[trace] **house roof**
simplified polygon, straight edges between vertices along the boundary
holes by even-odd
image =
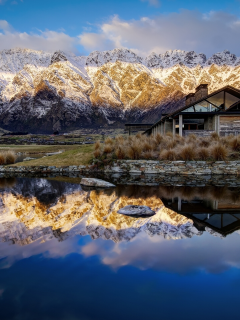
[[[240,90],[228,85],[220,89],[215,91],[208,95],[192,103],[177,110],[162,117],[161,118],[161,119],[154,124],[147,130],[145,131],[147,132],[161,122],[162,122],[168,118],[178,114],[196,104],[199,103],[204,100],[208,99],[217,94],[223,91],[225,91],[239,98],[240,100]],[[228,110],[235,106],[238,103],[235,103],[226,110]],[[203,85],[201,85],[196,88],[198,88]],[[201,114],[203,114],[202,112]]]

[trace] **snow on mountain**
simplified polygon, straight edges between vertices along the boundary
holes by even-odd
[[[226,65],[224,64],[231,66],[235,65],[237,58],[235,54],[231,54],[230,51],[226,50],[225,51],[214,54],[206,61],[206,65],[210,65],[215,64],[219,66]]]
[[[173,66],[177,64],[184,65],[191,68],[192,67],[196,67],[197,65],[204,66],[204,65],[206,61],[206,57],[203,53],[197,54],[193,51],[188,52],[180,50],[170,50],[163,53],[165,54],[160,54],[158,55],[154,53],[150,54],[145,60],[146,65],[151,68],[168,68]]]
[[[32,65],[36,67],[48,67],[50,63],[52,55],[52,53],[41,51],[36,51],[28,49],[15,48],[15,49],[6,50],[0,51],[0,72],[12,73],[16,73],[24,68],[24,66],[28,64]]]
[[[122,192],[114,191],[110,194],[103,191],[99,192],[93,191],[89,192],[81,190],[80,185],[53,181],[49,181],[42,179],[19,179],[17,185],[13,186],[1,193],[0,210],[0,241],[16,243],[21,245],[25,245],[40,239],[46,241],[55,237],[62,241],[77,234],[86,235],[90,235],[94,239],[101,238],[107,240],[111,240],[117,243],[123,241],[128,241],[134,238],[138,234],[142,232],[146,233],[151,237],[155,235],[174,240],[188,238],[202,234],[202,231],[198,231],[193,225],[193,221],[170,210],[164,207],[160,199],[152,195],[146,198],[132,195],[128,196],[122,194]],[[122,207],[131,203],[149,205],[157,211],[156,215],[148,219],[136,219],[116,213]]]
[[[105,240],[111,240],[117,243],[124,241],[129,241],[141,233],[146,233],[149,237],[158,236],[171,240],[190,238],[202,235],[204,231],[199,231],[194,225],[193,220],[166,208],[159,197],[147,189],[139,193],[135,192],[128,192],[133,190],[128,186],[124,190],[116,188],[112,192],[98,191],[84,191],[79,184],[74,184],[51,180],[41,179],[37,178],[33,179],[19,178],[16,184],[9,185],[3,189],[3,184],[1,187],[0,210],[0,241],[20,244],[25,245],[40,239],[44,241],[56,238],[62,241],[77,234],[84,236],[89,235],[94,239],[101,238]],[[157,211],[155,215],[149,218],[133,218],[116,213],[120,208],[131,204],[148,206]],[[221,234],[206,226],[205,231],[213,236],[223,238]]]
[[[200,83],[208,83],[210,92],[216,90],[225,85],[231,85],[240,89],[240,59],[226,50],[207,59],[204,54],[198,54],[192,51],[171,50],[159,55],[153,53],[144,59],[128,49],[116,49],[102,52],[96,51],[87,56],[77,56],[70,52],[57,51],[52,53],[17,48],[0,52],[0,127],[9,130],[21,130],[35,132],[51,132],[55,130],[65,130],[91,126],[113,125],[122,127],[124,122],[153,122],[158,120],[162,111],[174,110],[184,105],[184,96],[195,89]]]
[[[143,59],[130,50],[126,49],[113,49],[115,50],[107,51],[102,51],[104,52],[96,51],[92,52],[87,58],[86,61],[86,65],[89,66],[99,67],[109,62],[113,63],[117,61],[132,63],[142,63]]]

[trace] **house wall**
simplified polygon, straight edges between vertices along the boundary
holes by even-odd
[[[187,135],[193,134],[199,137],[207,137],[211,136],[211,134],[215,131],[211,130],[185,130],[183,135],[185,136],[189,136]]]
[[[173,128],[173,122],[170,122],[166,121],[165,124],[165,135],[167,132],[171,132],[172,134]]]
[[[240,134],[240,116],[220,116],[220,135],[225,135],[234,134]]]
[[[214,130],[214,128],[213,117],[208,117],[208,118],[204,120],[204,130]]]

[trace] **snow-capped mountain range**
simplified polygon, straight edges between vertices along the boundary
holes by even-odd
[[[16,48],[15,49],[0,51],[0,127],[13,131],[48,132],[55,130],[66,131],[83,127],[93,127],[106,126],[122,127],[125,122],[140,122],[151,123],[157,120],[163,112],[173,111],[183,105],[185,95],[194,91],[196,86],[201,83],[208,83],[210,92],[216,90],[225,85],[231,85],[240,89],[240,58],[228,51],[217,53],[207,59],[203,53],[198,54],[193,51],[188,52],[179,50],[168,51],[163,54],[152,53],[144,59],[128,49],[117,49],[102,52],[96,51],[86,57],[67,52],[47,52]]]
[[[37,240],[46,241],[56,238],[62,241],[74,236],[78,234],[82,236],[89,235],[94,239],[101,238],[105,240],[111,240],[117,243],[131,240],[141,233],[146,233],[149,237],[158,236],[171,240],[190,238],[203,235],[204,231],[200,231],[194,226],[194,222],[186,217],[166,208],[156,192],[154,193],[149,189],[139,189],[139,192],[132,192],[131,186],[127,186],[123,189],[116,189],[111,192],[107,191],[84,191],[79,184],[74,184],[38,178],[34,179],[19,178],[16,185],[5,186],[1,185],[0,197],[0,242],[6,242],[14,244],[26,245]],[[144,205],[149,206],[156,211],[155,215],[149,218],[133,218],[116,213],[120,208],[134,203],[136,205]],[[204,229],[213,236],[222,237],[222,235],[207,227]]]

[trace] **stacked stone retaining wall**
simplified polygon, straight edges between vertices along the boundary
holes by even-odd
[[[80,166],[69,166],[65,167],[45,166],[0,166],[0,173],[23,173],[21,172],[30,173],[59,173],[78,172],[82,173],[91,172],[118,173],[126,173],[134,175],[151,174],[172,175],[176,176],[191,175],[240,175],[240,161],[226,161],[228,162],[220,161],[211,162],[203,161],[174,161],[170,162],[166,161],[140,160],[118,160],[110,166],[106,166],[102,169],[96,166],[98,165]]]

